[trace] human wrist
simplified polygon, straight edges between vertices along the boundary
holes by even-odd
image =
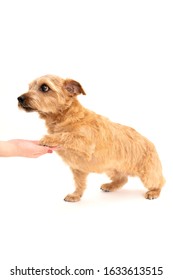
[[[15,147],[13,140],[9,140],[7,141],[0,141],[0,156],[2,157],[6,157],[15,156],[16,151],[14,150],[16,150]]]

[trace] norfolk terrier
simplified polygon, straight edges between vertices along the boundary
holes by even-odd
[[[115,123],[100,115],[83,107],[77,99],[77,95],[82,94],[86,94],[80,83],[71,79],[63,79],[57,76],[51,75],[45,75],[33,81],[29,86],[29,91],[18,97],[18,106],[28,112],[38,112],[40,118],[44,119],[49,133],[40,140],[40,145],[53,146],[60,146],[63,148],[56,151],[69,166],[74,176],[75,187],[75,191],[65,197],[65,201],[75,202],[80,200],[86,187],[86,179],[88,174],[92,172],[97,173],[106,173],[111,180],[111,182],[102,185],[101,189],[106,192],[113,191],[123,186],[128,180],[128,176],[138,176],[144,185],[148,190],[144,196],[148,199],[153,199],[158,197],[165,182],[162,172],[162,167],[155,146],[146,138],[130,127]]]

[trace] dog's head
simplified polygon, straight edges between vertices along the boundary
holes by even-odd
[[[69,107],[70,107],[74,99],[77,95],[81,94],[86,95],[81,85],[76,81],[69,79],[63,79],[57,76],[51,75],[46,75],[37,79],[30,83],[29,88],[29,92],[25,93],[18,97],[18,106],[28,112],[36,111],[41,114],[50,114],[48,113],[57,114],[58,112],[62,112]]]

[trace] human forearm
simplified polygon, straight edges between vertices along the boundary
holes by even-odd
[[[13,141],[9,140],[10,141],[0,141],[0,155],[1,157],[5,157],[16,156],[17,154],[17,152],[15,146],[16,146]]]

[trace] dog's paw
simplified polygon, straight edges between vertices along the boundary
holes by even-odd
[[[155,189],[157,190],[151,190],[147,192],[146,191],[145,197],[146,199],[150,199],[150,200],[158,198],[160,194],[160,189]]]
[[[45,146],[50,146],[50,137],[47,135],[43,137],[39,142],[40,145]]]
[[[75,202],[79,201],[81,196],[76,194],[68,194],[64,199],[65,201],[70,202]]]
[[[45,135],[39,142],[40,145],[44,146],[53,147],[57,146],[57,141],[56,143],[54,138],[53,140],[53,137],[50,135]]]
[[[110,192],[109,184],[104,184],[99,188],[103,191],[106,192]]]

